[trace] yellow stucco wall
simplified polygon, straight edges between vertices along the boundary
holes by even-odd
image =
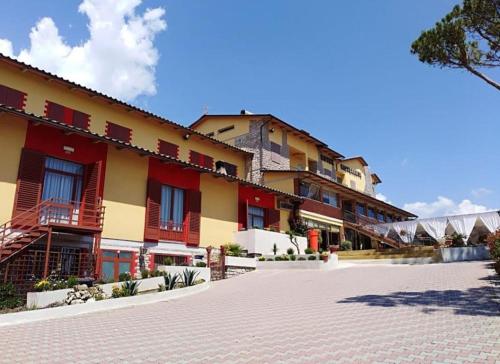
[[[218,247],[222,244],[234,242],[234,234],[238,229],[238,183],[230,183],[206,174],[202,174],[200,181],[200,188],[202,196],[202,202],[201,204],[202,210],[200,238],[200,246],[204,247],[211,246]]]
[[[202,123],[195,127],[196,130],[206,134],[210,133],[214,133],[213,137],[217,139],[225,142],[234,146],[236,137],[249,133],[250,119],[231,119],[226,117],[216,118],[215,117],[207,119]],[[234,126],[234,129],[220,133],[217,131],[229,126]]]
[[[274,172],[266,172],[264,175],[264,184],[270,187],[287,193],[294,194],[294,176],[277,172],[273,173]]]
[[[30,112],[36,115],[44,115],[45,100],[49,100],[91,115],[90,129],[100,134],[105,134],[106,121],[109,121],[132,129],[132,143],[156,152],[159,138],[170,142],[179,145],[179,158],[188,162],[190,149],[212,156],[214,161],[221,160],[237,165],[239,176],[245,176],[245,155],[228,149],[223,144],[215,144],[211,141],[193,135],[187,140],[183,138],[186,132],[180,129],[176,130],[174,126],[163,124],[152,118],[147,119],[139,113],[134,111],[129,112],[117,105],[111,105],[99,98],[94,98],[83,92],[76,90],[72,90],[56,81],[50,82],[41,77],[29,72],[24,73],[19,70],[0,63],[0,83],[13,88],[27,93],[26,111]]]
[[[290,226],[288,221],[290,214],[290,210],[282,209],[280,209],[280,230],[281,232],[285,232],[290,230]]]
[[[106,166],[105,186],[104,188],[103,203],[106,208],[105,215],[103,233],[103,238],[143,241],[144,235],[146,193],[148,172],[148,158],[142,158],[136,154],[125,150],[120,151],[111,147],[108,150]]]
[[[354,181],[356,185],[355,189],[362,192],[365,190],[366,182],[365,170],[363,165],[357,160],[350,160],[346,161],[342,161],[338,163],[338,171],[344,173],[344,178],[343,176],[342,183],[347,186],[351,188],[351,181]],[[343,171],[339,165],[343,164],[351,168],[360,172],[361,178],[351,174],[346,171]]]
[[[27,125],[26,121],[10,115],[2,114],[0,117],[0,145],[1,149],[0,154],[0,225],[10,220],[12,216],[16,188],[16,184],[21,153],[25,140]]]

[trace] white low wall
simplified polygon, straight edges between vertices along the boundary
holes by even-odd
[[[334,269],[338,264],[338,255],[332,254],[329,259],[326,263],[322,260],[315,260],[293,261],[257,261],[257,269],[269,269],[273,270],[280,269],[295,269],[318,270],[327,270]]]
[[[485,246],[479,246],[475,247],[458,247],[444,248],[440,248],[441,257],[443,262],[471,261],[474,260],[489,260],[490,258],[489,249]]]
[[[55,303],[62,302],[67,298],[67,294],[74,289],[59,289],[61,290],[38,292],[27,292],[27,308],[43,308]]]
[[[203,279],[206,281],[204,282],[209,282],[211,278],[210,268],[206,267],[181,266],[174,266],[158,265],[157,270],[171,273],[172,274],[178,273],[181,277],[185,269],[192,270],[193,270],[200,273],[199,274],[196,279]]]
[[[226,256],[225,259],[225,265],[228,266],[234,267],[249,268],[256,268],[256,262],[255,258],[239,257],[230,256]]]
[[[0,315],[0,327],[57,318],[69,317],[82,314],[109,310],[159,302],[185,297],[205,291],[209,288],[210,283],[206,282],[198,285],[162,292],[111,299],[99,301],[89,302],[82,304],[56,307],[39,310],[24,311]]]
[[[277,255],[286,253],[288,248],[293,248],[295,252],[296,250],[294,245],[290,243],[289,237],[287,234],[257,229],[251,229],[243,231],[239,231],[235,233],[235,242],[242,246],[247,250],[249,254],[273,254],[273,245],[276,244],[278,250]],[[300,248],[302,254],[307,247],[307,239],[304,237],[296,237],[298,243]]]

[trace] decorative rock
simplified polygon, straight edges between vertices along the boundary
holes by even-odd
[[[84,303],[84,301],[80,299],[76,299],[72,301],[71,304],[72,305]]]
[[[88,290],[88,286],[86,284],[83,284],[79,285],[75,285],[74,288],[75,291],[84,291]]]

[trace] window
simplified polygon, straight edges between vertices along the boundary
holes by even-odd
[[[46,101],[45,111],[45,115],[49,118],[58,121],[84,129],[88,129],[90,121],[90,115],[84,113],[58,104],[50,101]]]
[[[320,157],[322,161],[323,161],[332,165],[334,164],[333,159],[324,155],[321,155]]]
[[[114,123],[108,122],[106,124],[106,136],[115,139],[125,142],[130,143],[131,140],[132,130],[130,129]]]
[[[280,162],[281,151],[281,147],[279,144],[272,142],[271,143],[271,160],[275,162]]]
[[[202,154],[191,150],[190,153],[190,163],[192,163],[209,169],[213,169],[213,158],[207,155]]]
[[[385,217],[383,213],[379,212],[377,212],[377,220],[381,222],[385,222]]]
[[[161,191],[161,200],[160,223],[160,228],[166,230],[182,231],[182,228],[184,216],[184,190],[165,185],[163,185]]]
[[[375,219],[375,212],[373,208],[369,207],[368,208],[368,217]]]
[[[360,203],[356,203],[356,212],[359,216],[360,215],[366,216],[365,205],[364,205]]]
[[[6,86],[0,85],[0,104],[6,105],[20,110],[24,110],[25,106],[26,98],[26,94],[20,91],[11,88]]]
[[[218,130],[218,133],[221,134],[228,131],[232,130],[236,127],[234,125],[230,125],[232,126],[229,126],[222,128]]]
[[[323,169],[323,174],[327,176],[332,177],[332,171],[328,169]]]
[[[159,139],[158,144],[158,150],[160,154],[163,154],[174,158],[178,158],[178,154],[179,148],[176,144],[170,143],[166,141]]]
[[[392,219],[391,215],[386,215],[386,220],[388,223],[392,223],[393,221],[393,217]]]
[[[322,197],[323,203],[325,203],[334,207],[338,207],[337,196],[337,194],[331,191],[323,191]]]
[[[52,198],[65,203],[72,201],[79,202],[81,197],[83,173],[83,166],[75,163],[48,157],[45,161],[45,169],[44,182],[42,196],[42,200],[47,200]]]
[[[129,251],[116,251],[104,250],[102,253],[102,276],[105,281],[110,280],[118,281],[120,273],[133,273],[133,268],[134,254]]]
[[[215,163],[216,171],[218,172],[233,176],[237,176],[237,166],[233,164],[226,162],[222,161],[218,161]]]
[[[254,228],[263,229],[264,227],[264,215],[265,217],[264,209],[259,207],[252,206],[248,206],[248,227],[250,228]]]
[[[319,187],[315,185],[308,183],[304,182],[300,182],[299,189],[299,195],[305,197],[317,200],[319,201],[320,200],[319,191]]]

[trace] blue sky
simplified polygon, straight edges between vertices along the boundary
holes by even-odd
[[[185,125],[197,119],[206,107],[209,113],[237,113],[242,107],[257,113],[272,113],[300,128],[306,129],[346,156],[363,155],[383,181],[378,190],[395,204],[425,215],[473,211],[479,209],[500,208],[500,155],[497,144],[500,133],[500,94],[492,87],[464,71],[433,68],[419,62],[409,51],[411,42],[426,28],[430,27],[459,1],[423,0],[415,2],[395,0],[343,2],[323,1],[262,0],[246,1],[224,0],[212,1],[202,0],[144,1],[135,8],[135,0],[121,0],[129,4],[138,18],[148,9],[164,8],[165,14],[156,13],[156,21],[165,20],[168,26],[164,30],[160,23],[144,28],[154,34],[145,48],[129,49],[126,59],[135,59],[144,53],[150,61],[158,51],[159,58],[147,67],[153,79],[139,85],[138,97],[121,96],[122,87],[104,90]],[[30,48],[30,30],[44,17],[50,17],[66,45],[72,47],[84,44],[89,38],[89,13],[78,12],[80,1],[59,0],[50,2],[30,1],[4,3],[0,15],[0,38],[11,41],[15,56],[24,48]],[[120,53],[95,53],[91,62],[113,65],[121,59]],[[104,46],[116,44],[112,35],[96,43]],[[41,47],[34,59],[44,59],[48,47]],[[41,64],[57,68],[57,57]],[[499,70],[486,72],[499,81]],[[134,66],[135,61],[123,64],[124,71]],[[133,74],[129,83],[143,78]]]

